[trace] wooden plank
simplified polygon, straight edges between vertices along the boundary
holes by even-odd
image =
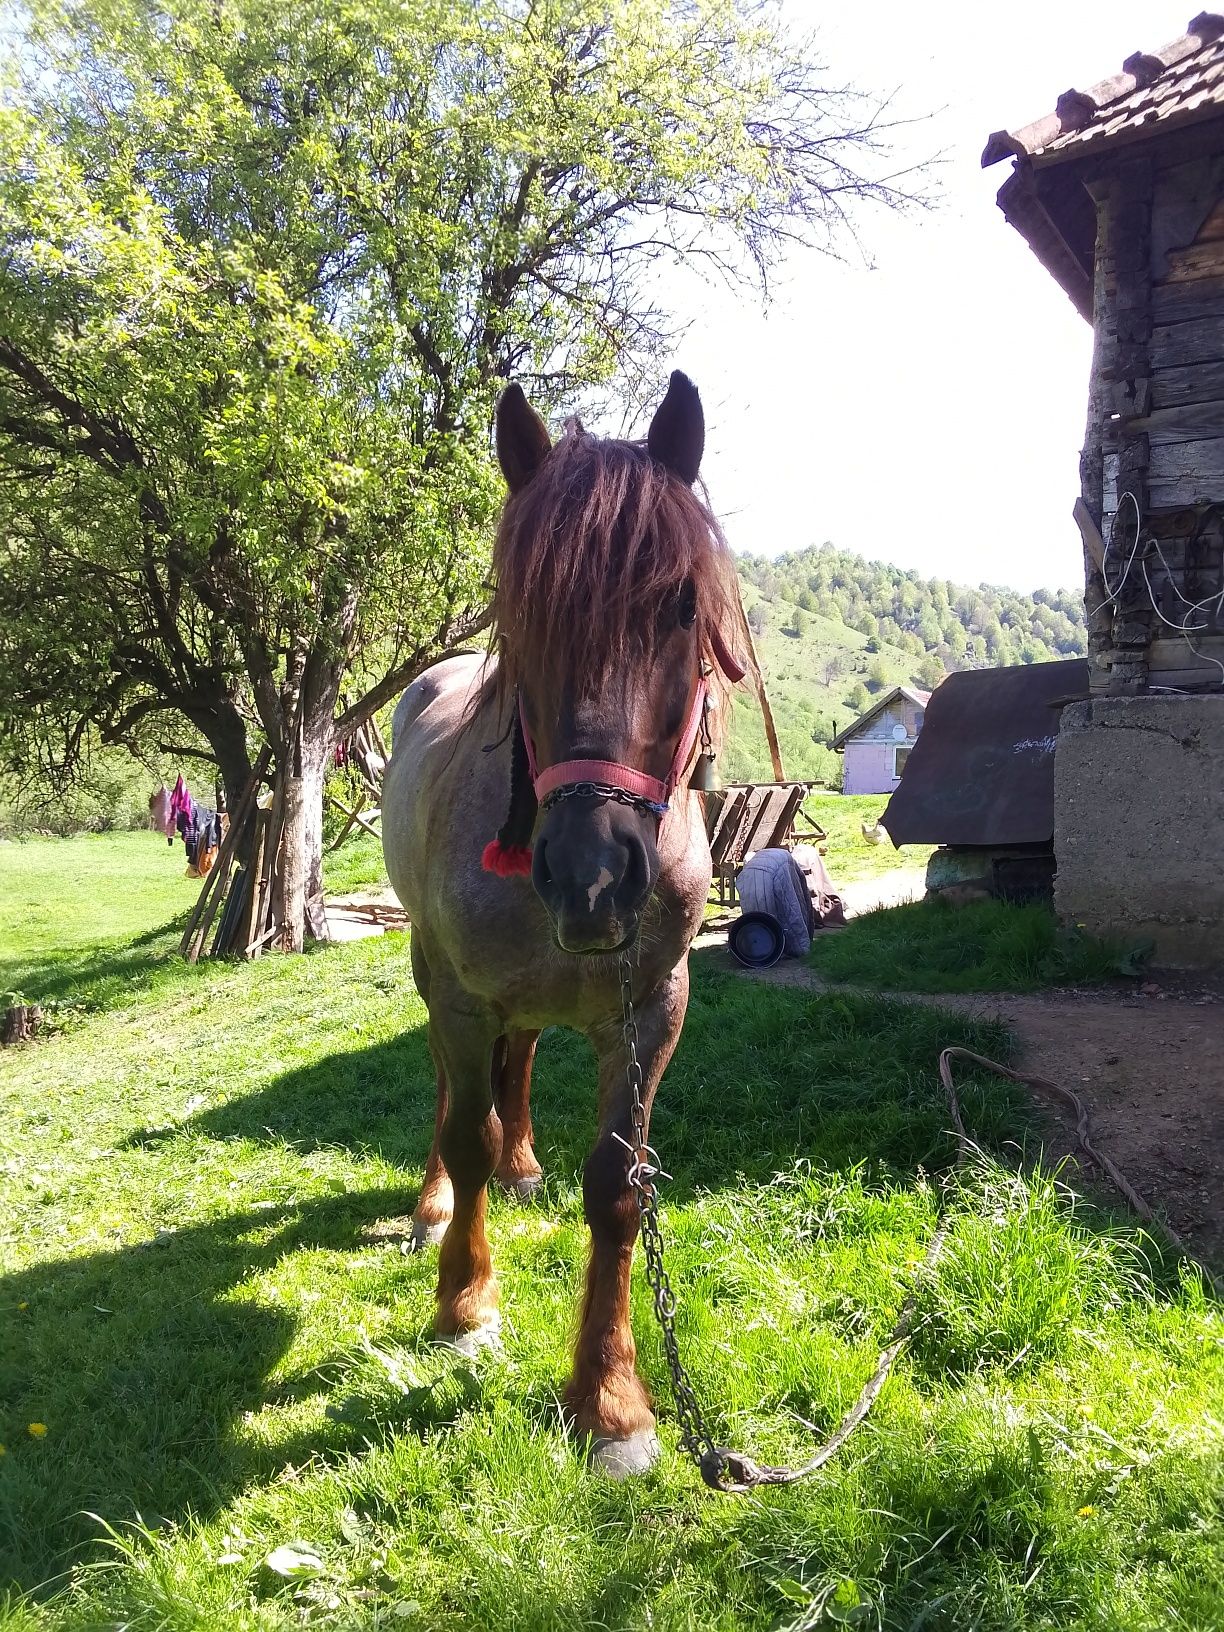
[[[259,957],[269,937],[264,931],[274,923],[274,895],[284,821],[284,776],[279,767],[273,785],[273,795],[268,817],[268,826],[262,867],[259,882],[259,913],[252,925],[252,938],[247,947],[248,957]]]
[[[1166,262],[1165,283],[1191,289],[1200,281],[1211,280],[1224,273],[1224,242],[1213,241],[1195,243],[1170,253]]]
[[[1180,367],[1158,369],[1153,374],[1151,384],[1151,403],[1153,409],[1224,400],[1224,362],[1209,362]]]
[[[1119,422],[1123,434],[1145,433],[1152,447],[1224,437],[1224,400],[1206,403],[1174,406],[1155,410],[1147,415]]]
[[[1149,668],[1153,673],[1160,672],[1180,671],[1195,667],[1195,654],[1183,637],[1163,635],[1154,639],[1149,650]],[[1202,660],[1200,666],[1219,676],[1219,672],[1210,658],[1216,658],[1224,663],[1224,635],[1203,635],[1191,635],[1195,650]]]
[[[1115,451],[1104,455],[1102,463],[1102,507],[1105,516],[1111,516],[1116,511],[1118,502],[1119,456]],[[1108,534],[1108,527],[1103,530]]]
[[[1217,275],[1205,276],[1195,282],[1169,283],[1156,286],[1152,292],[1152,317],[1156,326],[1224,315],[1224,243],[1220,246],[1221,264]]]
[[[1153,372],[1162,369],[1224,360],[1224,316],[1213,316],[1189,321],[1160,325],[1153,329],[1150,352]]]
[[[792,834],[795,814],[805,795],[806,789],[801,785],[791,788],[779,812],[771,832],[764,839],[763,848],[787,848]]]
[[[1175,164],[1162,166],[1156,179],[1152,206],[1150,255],[1153,275],[1158,278],[1164,276],[1169,256],[1198,239],[1220,199],[1224,175],[1217,143],[1215,149],[1185,159]]]
[[[192,963],[197,961],[228,882],[229,871],[244,827],[249,821],[271,752],[266,746],[259,754],[249,782],[230,821],[230,825],[219,849],[215,863],[207,878],[205,888],[189,921],[180,945],[180,952]]]
[[[743,825],[737,835],[734,857],[737,863],[742,862],[751,849],[765,848],[765,841],[758,836],[772,833],[782,806],[790,790],[785,787],[771,786],[760,790],[765,796],[750,804],[749,818]]]
[[[1150,511],[1176,510],[1194,506],[1219,502],[1222,489],[1222,482],[1219,476],[1187,475],[1150,484],[1148,502]]]
[[[346,822],[339,835],[329,847],[329,851],[333,852],[339,849],[353,828],[360,821],[360,814],[366,802],[366,791],[360,788],[353,808],[346,805],[339,799],[330,795],[326,796],[326,803],[346,817]]]
[[[1197,242],[1224,241],[1224,195],[1217,200],[1197,235]]]
[[[1152,483],[1190,479],[1216,482],[1213,498],[1224,499],[1224,434],[1209,438],[1161,444],[1151,449],[1149,463],[1149,478]]]
[[[1099,571],[1104,571],[1104,546],[1101,534],[1094,521],[1086,503],[1082,497],[1076,500],[1073,509],[1073,516],[1080,531],[1084,546]]]
[[[726,795],[715,814],[714,825],[709,837],[712,860],[716,866],[725,861],[730,843],[748,800],[748,790],[743,788],[725,790]]]

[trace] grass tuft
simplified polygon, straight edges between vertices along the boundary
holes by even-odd
[[[1019,906],[999,901],[978,902],[956,909],[937,900],[912,902],[871,912],[855,919],[836,934],[817,937],[810,959],[815,967],[828,978],[879,990],[954,993],[977,991],[1031,991],[1056,986],[1091,985],[1136,972],[1137,956],[1121,947],[1060,926],[1049,907],[1039,904]]]

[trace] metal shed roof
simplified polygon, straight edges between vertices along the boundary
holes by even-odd
[[[895,844],[916,843],[992,847],[1051,842],[1054,822],[1054,754],[1061,704],[1088,691],[1087,659],[1070,659],[1051,663],[959,672],[949,676],[931,695],[924,724],[900,781],[880,819]]]

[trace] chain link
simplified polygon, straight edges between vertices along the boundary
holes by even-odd
[[[557,803],[570,798],[582,798],[610,800],[635,809],[644,814],[652,814],[660,818],[666,814],[669,808],[667,804],[650,800],[616,785],[591,781],[564,784],[546,795],[540,809],[546,811]]]
[[[630,1091],[632,1143],[625,1142],[632,1156],[627,1179],[636,1196],[647,1279],[661,1332],[681,1430],[681,1446],[700,1470],[703,1480],[714,1488],[724,1489],[723,1477],[731,1457],[715,1444],[680,1356],[675,1324],[677,1304],[664,1261],[664,1248],[658,1211],[657,1180],[664,1175],[657,1154],[647,1142],[643,1071],[638,1057],[639,1036],[632,1000],[632,967],[628,954],[623,954],[619,964],[627,1084]]]

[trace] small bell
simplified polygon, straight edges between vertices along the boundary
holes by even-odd
[[[720,788],[720,780],[717,773],[715,752],[710,746],[701,751],[696,761],[690,781],[690,788],[696,791],[706,793],[716,791]]]

